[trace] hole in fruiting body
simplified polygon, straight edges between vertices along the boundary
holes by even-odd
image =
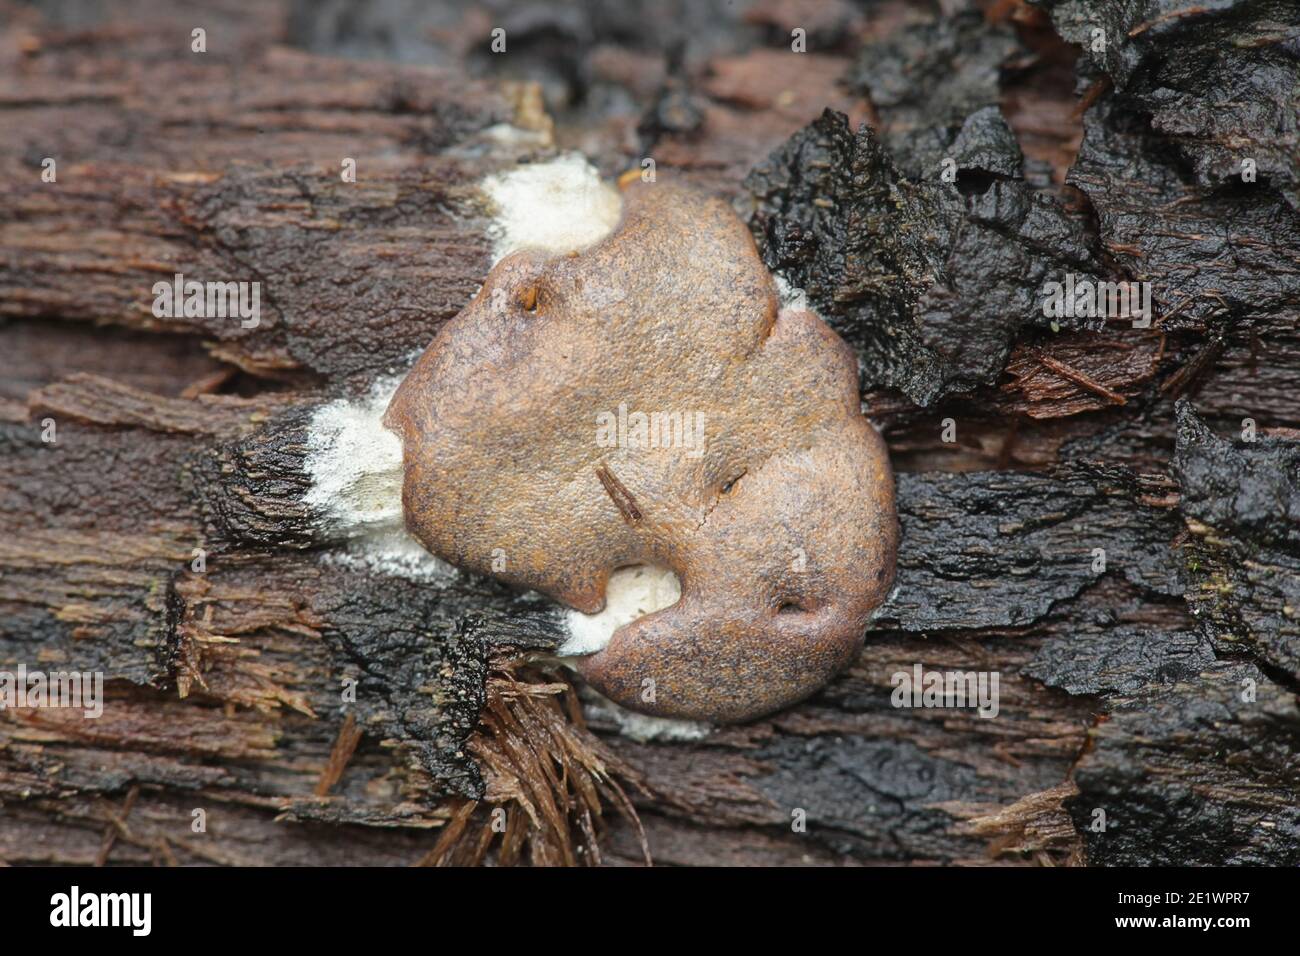
[[[719,491],[720,495],[725,495],[730,493],[738,481],[744,476],[744,471],[723,483]]]

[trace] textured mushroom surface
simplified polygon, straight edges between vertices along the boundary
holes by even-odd
[[[605,648],[576,662],[586,681],[615,701],[645,714],[724,722],[744,720],[775,711],[816,691],[858,652],[870,614],[892,587],[898,538],[892,476],[884,443],[860,412],[856,360],[842,340],[813,313],[779,308],[775,288],[747,230],[726,203],[664,181],[624,186],[622,219],[614,233],[580,254],[517,251],[497,264],[472,302],[441,331],[394,395],[384,422],[403,439],[403,505],[408,528],[431,552],[457,565],[535,590],[587,614],[602,610],[608,576],[619,567],[642,564],[670,568],[682,582],[677,603],[619,627]]]

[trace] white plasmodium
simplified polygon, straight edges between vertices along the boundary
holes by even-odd
[[[816,311],[810,308],[805,290],[792,285],[783,274],[776,272],[773,276],[781,308],[796,311]]]
[[[713,725],[696,721],[658,717],[640,714],[622,707],[588,687],[583,690],[583,697],[589,718],[604,717],[616,724],[622,735],[641,742],[656,741],[693,741],[705,738],[715,729]]]
[[[615,229],[621,216],[622,200],[617,190],[601,178],[597,170],[579,154],[567,154],[548,161],[523,165],[509,171],[488,177],[481,186],[493,203],[494,220],[488,231],[494,243],[494,263],[513,252],[525,249],[540,249],[559,254],[581,251],[604,239]]]
[[[666,569],[642,565],[616,569],[610,576],[606,590],[606,603],[603,611],[590,615],[572,609],[567,613],[566,620],[570,636],[558,651],[560,656],[575,656],[595,653],[607,646],[617,628],[638,618],[670,606],[680,598],[680,581],[674,573]]]
[[[379,379],[368,394],[355,400],[341,399],[322,405],[313,415],[307,438],[306,471],[313,481],[303,499],[327,524],[331,534],[348,540],[347,550],[330,553],[325,560],[403,577],[426,579],[451,573],[451,567],[427,552],[405,529],[401,498],[403,474],[400,438],[384,427],[381,420],[401,377]]]
[[[401,522],[402,446],[397,435],[382,426],[382,416],[401,379],[387,378],[375,383],[368,395],[356,400],[339,399],[321,406],[313,415],[308,437],[307,467],[313,483],[303,499],[330,517],[346,535],[349,530],[386,526]]]

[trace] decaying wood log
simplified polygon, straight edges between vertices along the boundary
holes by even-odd
[[[1016,4],[1013,22],[959,29],[1003,38],[970,46],[994,63],[980,97],[942,118],[882,93],[894,68],[933,47],[898,2],[820,25],[828,54],[787,56],[789,30],[775,4],[757,4],[746,23],[718,26],[709,67],[682,65],[675,85],[654,49],[586,41],[574,73],[640,102],[645,116],[563,117],[553,131],[536,87],[502,81],[448,39],[438,68],[328,58],[280,44],[306,40],[283,4],[205,11],[209,53],[190,52],[191,15],[147,3],[110,6],[103,21],[75,29],[24,10],[0,30],[0,353],[0,669],[102,671],[107,681],[103,716],[34,708],[0,711],[0,862],[382,864],[508,862],[703,863],[1300,863],[1300,582],[1296,285],[1285,263],[1250,243],[1252,277],[1272,278],[1267,316],[1223,317],[1208,305],[1187,325],[1069,327],[1058,335],[1006,311],[949,340],[954,315],[927,286],[914,352],[879,352],[865,400],[892,447],[903,533],[897,591],[877,615],[857,663],[813,699],[768,719],[706,733],[648,734],[583,690],[552,654],[565,636],[559,608],[489,581],[392,554],[313,497],[317,418],[331,402],[361,402],[376,380],[400,371],[477,289],[490,263],[490,214],[476,185],[484,175],[577,141],[611,174],[647,155],[752,210],[789,186],[781,177],[832,135],[824,106],[846,111],[854,161],[924,167],[930,146],[989,135],[999,148],[961,154],[966,195],[934,200],[959,237],[940,251],[962,284],[979,278],[958,260],[976,233],[1039,271],[1061,261],[1109,270],[1133,260],[1134,211],[1113,208],[1098,148],[1064,186],[1081,125],[1064,46],[1043,15]],[[176,275],[262,283],[262,320],[153,315],[153,284]],[[895,706],[896,675],[922,670],[999,675],[998,712]],[[868,350],[858,260],[821,284],[839,325]],[[1065,259],[1026,224],[1031,221],[1071,232]],[[770,262],[796,252],[784,222],[771,222]],[[1183,210],[1230,226],[1215,199]],[[851,141],[859,119],[880,125],[881,142]],[[1249,198],[1255,231],[1279,197]],[[1256,443],[1233,441],[1246,417],[1260,430]],[[1021,287],[993,297],[999,308],[1028,298]],[[877,58],[871,71],[853,68],[864,43]],[[1000,104],[1006,123],[967,120]],[[490,809],[507,809],[505,833],[490,829]],[[1111,123],[1109,92],[1089,123]],[[43,158],[56,159],[57,181],[41,181]],[[925,75],[940,84],[948,67],[927,61]],[[339,177],[346,158],[356,159],[356,183]],[[860,182],[835,194],[858,203]],[[966,335],[989,348],[963,355]]]

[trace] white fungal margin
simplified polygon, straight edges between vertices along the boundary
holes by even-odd
[[[400,438],[382,425],[382,417],[401,379],[395,377],[378,380],[367,395],[357,399],[339,399],[321,406],[313,414],[308,436],[307,471],[313,481],[303,500],[323,514],[347,536],[352,531],[401,523],[402,448]]]
[[[493,264],[511,253],[524,249],[538,249],[557,254],[579,252],[597,243],[613,232],[621,218],[622,200],[618,190],[601,178],[598,171],[579,153],[569,153],[548,161],[520,165],[508,171],[487,177],[481,187],[494,204],[494,219],[488,231],[493,243]]]
[[[557,653],[562,657],[589,655],[607,646],[617,628],[641,617],[675,604],[681,595],[680,579],[669,569],[646,565],[634,565],[615,570],[610,576],[606,590],[606,604],[602,611],[590,615],[574,610],[568,610],[565,615],[568,637]]]
[[[382,418],[403,374],[377,380],[368,394],[355,399],[339,399],[321,406],[313,414],[307,436],[306,472],[312,482],[302,499],[320,519],[331,537],[346,539],[343,548],[324,554],[324,562],[390,575],[423,580],[455,574],[452,567],[427,552],[405,529],[401,496],[403,477],[402,445],[398,436],[383,426]]]
[[[815,312],[809,304],[805,290],[793,286],[781,272],[774,272],[773,276],[781,309],[795,311],[804,311]]]
[[[581,694],[588,720],[604,718],[616,725],[621,735],[640,742],[660,741],[677,742],[689,742],[704,739],[716,729],[714,725],[705,722],[643,715],[625,708],[610,700],[589,687],[584,687]]]

